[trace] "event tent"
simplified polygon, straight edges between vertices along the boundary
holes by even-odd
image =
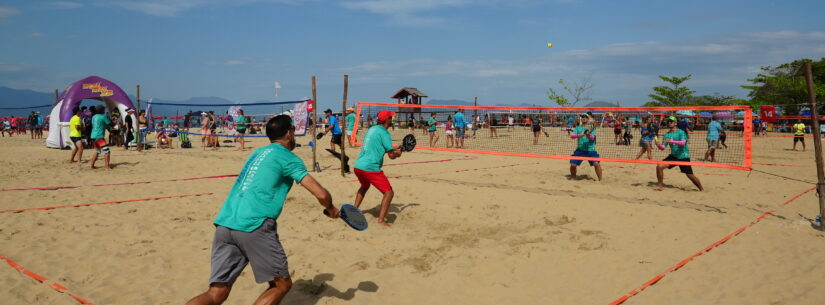
[[[104,102],[109,111],[116,109],[122,114],[126,113],[126,109],[134,107],[128,95],[118,86],[114,83],[98,76],[90,76],[75,82],[68,87],[60,95],[51,112],[50,117],[53,118],[49,123],[50,132],[46,141],[46,146],[53,148],[61,148],[74,145],[69,138],[69,121],[73,115],[72,111],[74,107],[78,106],[85,99],[94,99]],[[138,130],[137,118],[132,114],[132,121],[135,130]],[[125,124],[125,114],[121,118]]]

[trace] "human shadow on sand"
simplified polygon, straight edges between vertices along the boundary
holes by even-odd
[[[335,275],[330,273],[322,273],[315,276],[312,280],[302,279],[296,280],[293,284],[291,291],[285,298],[285,304],[313,305],[318,303],[323,298],[328,297],[332,297],[347,301],[352,300],[358,291],[367,292],[375,292],[379,289],[378,285],[371,281],[362,281],[354,288],[348,288],[342,291],[325,283],[334,279]]]
[[[418,206],[421,204],[413,203],[402,204],[398,203],[391,204],[386,217],[388,223],[392,224],[397,218],[397,214],[402,213],[406,208]],[[367,210],[362,210],[363,213],[372,215],[372,216],[377,218],[379,216],[381,207],[380,203],[375,206]]]

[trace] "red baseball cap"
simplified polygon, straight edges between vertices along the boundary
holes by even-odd
[[[377,113],[377,121],[379,122],[383,122],[390,118],[395,116],[395,112],[387,111],[388,110],[383,110]]]

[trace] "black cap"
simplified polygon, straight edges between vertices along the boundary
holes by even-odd
[[[327,109],[323,112],[326,113],[332,113],[332,110],[331,109]]]

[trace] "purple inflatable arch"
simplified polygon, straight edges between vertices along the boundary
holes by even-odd
[[[93,99],[100,100],[107,104],[109,109],[115,108],[116,104],[121,104],[127,108],[134,109],[134,105],[126,93],[118,86],[114,83],[98,76],[90,76],[74,83],[64,91],[58,100],[63,102],[60,111],[60,122],[68,122],[73,115],[72,110],[77,105],[84,99]]]

